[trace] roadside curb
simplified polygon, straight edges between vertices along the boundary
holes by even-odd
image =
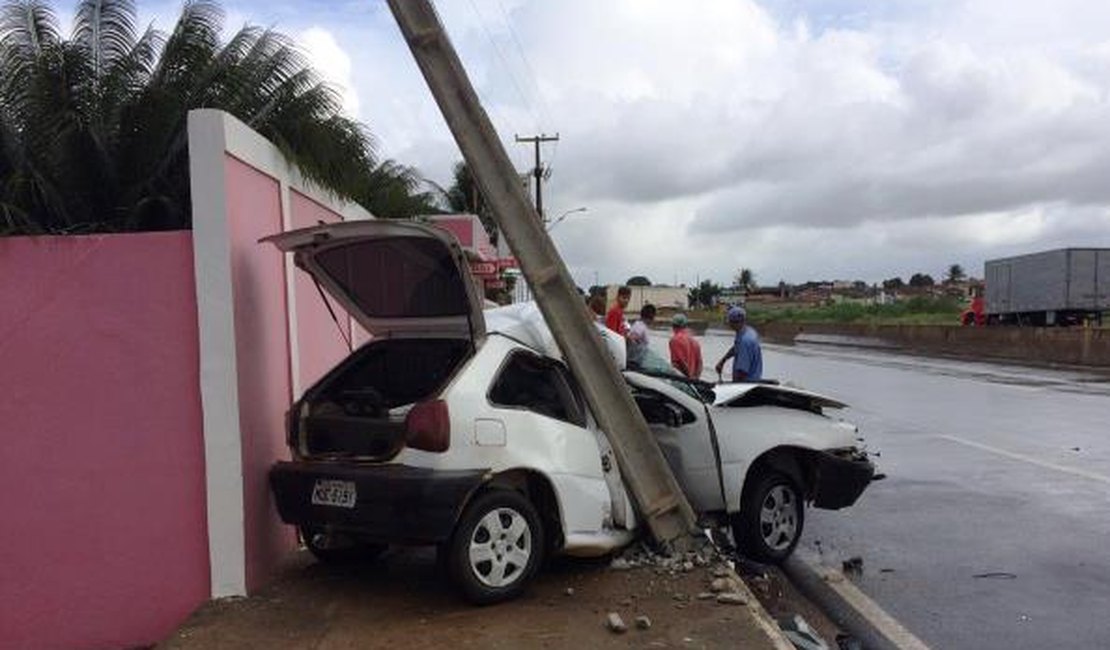
[[[762,605],[743,579],[737,573],[734,568],[729,567],[729,577],[734,578],[747,602],[747,608],[758,626],[765,634],[777,650],[797,650],[785,635],[775,620]]]
[[[782,566],[783,571],[799,591],[822,609],[830,619],[859,640],[867,650],[929,650],[929,647],[860,590],[838,570],[822,566],[814,555],[797,550]]]

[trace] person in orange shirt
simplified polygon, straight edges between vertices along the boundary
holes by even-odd
[[[605,319],[605,324],[608,329],[621,335],[626,336],[629,330],[629,326],[623,312],[627,307],[631,298],[631,289],[627,286],[621,286],[618,290],[616,302],[610,307]]]
[[[699,379],[702,373],[703,363],[700,345],[689,333],[687,316],[682,313],[676,313],[672,319],[672,327],[673,335],[669,342],[669,347],[672,366],[689,378],[694,379]]]

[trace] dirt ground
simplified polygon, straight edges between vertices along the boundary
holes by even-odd
[[[489,607],[474,607],[463,602],[438,572],[431,549],[392,550],[373,564],[342,568],[318,564],[302,551],[271,586],[252,598],[217,601],[202,607],[173,635],[157,647],[167,650],[239,648],[403,648],[410,650],[447,647],[472,648],[773,648],[770,639],[759,629],[747,607],[697,599],[712,579],[709,567],[671,576],[658,568],[610,569],[608,561],[555,560],[549,563],[526,594],[518,600]],[[793,594],[773,578],[748,584],[777,609],[799,610],[806,602],[789,603]],[[614,634],[604,626],[609,611],[618,612],[630,629],[624,634]],[[811,625],[822,629],[815,609],[802,611]],[[645,615],[652,621],[650,629],[638,630],[634,620]]]

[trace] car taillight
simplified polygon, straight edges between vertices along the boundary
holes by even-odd
[[[448,449],[450,440],[450,426],[448,410],[446,402],[442,400],[432,400],[418,403],[412,407],[406,418],[406,425],[407,435],[406,444],[410,447],[432,452],[443,452]]]

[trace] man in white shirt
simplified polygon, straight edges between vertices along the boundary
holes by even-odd
[[[656,314],[656,307],[649,303],[642,307],[640,313],[640,319],[633,324],[627,336],[628,350],[628,365],[633,366],[640,366],[642,362],[649,343],[648,335],[650,326],[654,321]]]

